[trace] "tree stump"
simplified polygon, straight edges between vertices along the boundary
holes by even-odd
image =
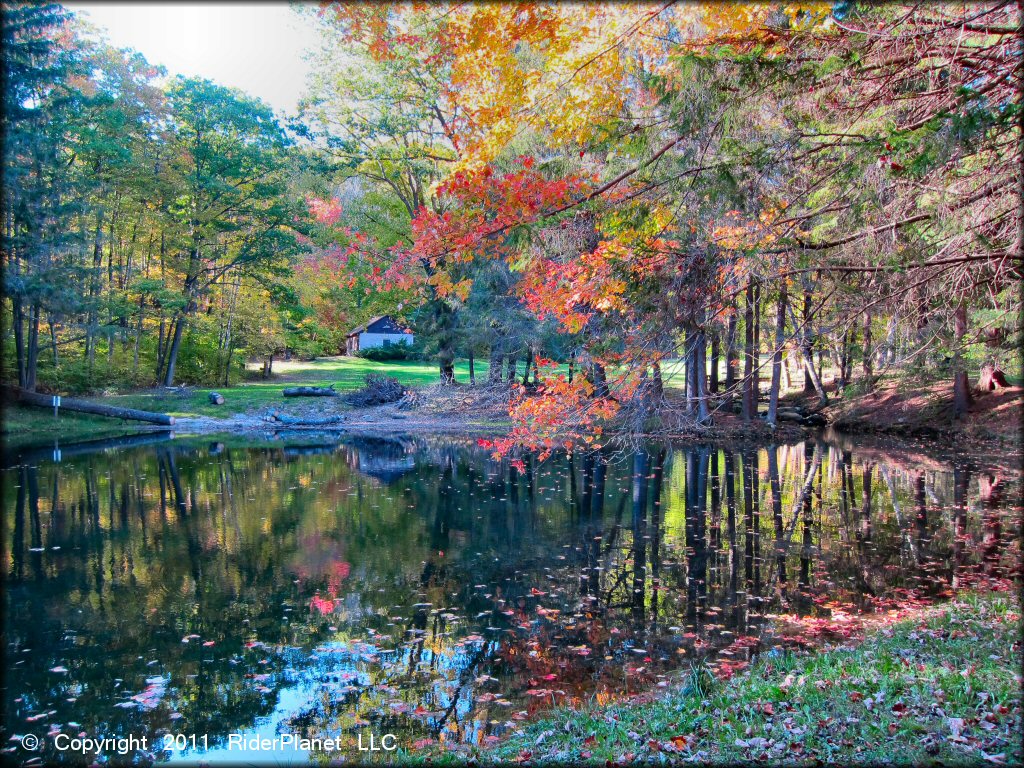
[[[223,405],[226,399],[220,394],[216,392],[210,392],[208,397],[210,404],[217,405]]]
[[[984,392],[995,390],[998,387],[1007,387],[1009,384],[1004,373],[993,364],[989,363],[982,367],[978,385],[978,389]]]

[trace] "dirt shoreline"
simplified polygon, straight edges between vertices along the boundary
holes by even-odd
[[[888,390],[834,400],[823,412],[831,425],[820,429],[782,421],[774,430],[762,421],[744,423],[738,415],[722,411],[715,413],[713,427],[668,426],[676,420],[668,417],[662,429],[627,439],[608,430],[605,441],[623,445],[641,440],[691,444],[757,446],[772,442],[795,442],[809,438],[823,438],[836,446],[850,440],[899,459],[907,465],[966,461],[1014,472],[1021,472],[1020,421],[1024,390],[1016,387],[978,397],[970,419],[954,424],[942,410],[943,392],[917,392],[899,396]],[[507,434],[512,426],[507,413],[507,392],[497,392],[485,387],[442,388],[436,385],[414,389],[414,402],[352,408],[336,398],[309,398],[220,417],[201,415],[176,417],[174,426],[166,428],[124,424],[124,436],[166,431],[177,437],[225,434],[277,440],[282,434],[356,436],[442,435],[491,438]],[[325,416],[337,416],[337,424],[291,424],[274,420],[274,411],[298,420],[322,421]],[[813,404],[800,395],[785,398],[779,405],[809,407]],[[40,446],[24,445],[8,453],[21,453]],[[666,415],[684,406],[673,401]]]

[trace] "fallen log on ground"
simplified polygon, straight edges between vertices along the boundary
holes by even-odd
[[[335,414],[320,418],[307,418],[295,417],[276,411],[271,411],[268,415],[270,419],[292,426],[318,426],[332,424],[336,424],[344,420],[343,414]]]
[[[224,404],[225,400],[221,394],[217,392],[209,392],[208,399],[211,404],[216,405],[220,405]]]
[[[176,423],[174,417],[170,415],[133,409],[102,405],[82,400],[67,398],[57,395],[45,395],[18,389],[12,390],[15,400],[20,404],[46,408],[53,408],[114,418],[142,421],[165,426],[172,426]]]
[[[334,389],[334,384],[329,387],[323,387],[303,386],[286,388],[282,391],[285,397],[310,396],[338,396],[338,394]]]

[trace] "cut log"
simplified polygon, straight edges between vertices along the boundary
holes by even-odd
[[[276,411],[271,411],[268,415],[270,419],[291,426],[318,426],[336,424],[344,420],[343,414],[336,414],[320,418],[306,418],[296,417]]]
[[[82,400],[67,398],[56,395],[47,395],[21,390],[13,390],[14,397],[20,404],[47,408],[60,409],[109,417],[141,421],[172,427],[175,423],[175,419],[170,415],[125,408],[103,405]]]
[[[1004,373],[993,364],[985,364],[981,370],[981,374],[978,385],[978,389],[985,392],[994,390],[998,387],[1008,387],[1009,384]]]
[[[334,389],[334,384],[329,387],[319,387],[303,386],[287,388],[283,389],[283,395],[286,397],[311,396],[338,396],[338,394]]]
[[[210,404],[217,405],[221,405],[225,403],[225,398],[220,394],[216,392],[210,392],[208,397]]]

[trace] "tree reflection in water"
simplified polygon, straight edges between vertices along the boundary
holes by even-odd
[[[652,446],[626,457],[596,451],[515,465],[496,461],[471,441],[445,438],[257,448],[177,441],[5,469],[3,526],[6,550],[7,732],[108,734],[209,733],[215,750],[230,732],[271,734],[277,729],[326,738],[357,734],[363,727],[400,734],[407,745],[418,739],[479,740],[497,736],[542,706],[627,695],[647,689],[679,665],[704,657],[723,675],[769,644],[807,639],[781,631],[775,615],[821,619],[943,595],[982,578],[1003,579],[1018,560],[1019,548],[1006,500],[1017,494],[1019,479],[994,469],[903,461],[873,449],[820,442],[738,449]]]

